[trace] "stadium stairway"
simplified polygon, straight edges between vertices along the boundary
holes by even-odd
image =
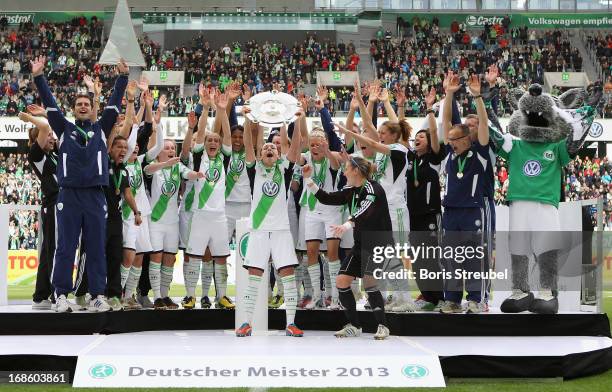
[[[594,62],[593,63],[594,57],[590,55],[589,51],[586,47],[585,42],[582,38],[584,36],[578,32],[574,32],[569,36],[571,47],[577,48],[583,60],[582,66],[583,70],[582,71],[586,73],[590,81],[593,82],[602,79],[598,71]]]

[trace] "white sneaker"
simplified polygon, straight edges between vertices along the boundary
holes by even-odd
[[[320,298],[317,300],[313,297],[311,301],[307,303],[304,307],[304,309],[311,310],[315,309],[316,308],[320,308],[321,303],[322,305],[322,301]]]
[[[552,290],[540,290],[537,295],[536,299],[544,300],[545,301],[549,301],[555,298],[552,292]]]
[[[104,295],[99,295],[95,298],[92,298],[87,309],[90,312],[107,312],[111,310],[111,308],[106,299]]]
[[[362,329],[356,327],[349,323],[349,324],[345,325],[342,329],[334,334],[334,336],[338,338],[351,337],[357,337],[361,335],[362,331]]]
[[[39,302],[32,301],[32,309],[35,310],[51,310],[52,308],[52,304],[50,300],[46,299]]]
[[[60,295],[56,300],[56,302],[55,311],[59,313],[71,313],[72,311],[72,304],[67,299],[65,295]]]
[[[383,340],[389,337],[390,333],[389,329],[385,326],[379,323],[377,331],[374,335],[374,339],[377,340]]]
[[[330,310],[341,310],[342,308],[340,304],[338,299],[334,298],[332,298],[332,301],[329,307]]]
[[[409,301],[398,301],[398,304],[392,308],[391,309],[392,312],[414,312],[418,310],[419,309],[415,303],[411,300],[407,300]]]

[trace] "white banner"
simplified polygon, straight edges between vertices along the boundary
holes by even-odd
[[[194,387],[218,388],[241,387],[290,387],[294,388],[361,387],[444,387],[445,383],[438,357],[434,354],[428,354],[407,345],[411,350],[404,355],[368,355],[357,350],[350,355],[323,355],[317,356],[301,355],[277,357],[272,346],[269,351],[257,346],[257,350],[245,356],[227,356],[220,352],[204,356],[149,356],[145,354],[139,356],[117,355],[98,356],[92,355],[79,356],[77,364],[73,387],[153,387],[157,388],[174,387]]]
[[[9,139],[15,140],[22,139],[28,140],[28,130],[32,125],[23,122],[16,117],[0,117],[0,140]],[[165,138],[173,139],[179,141],[183,140],[187,129],[187,117],[164,117],[162,120],[164,126]],[[595,142],[599,141],[606,142],[612,142],[612,119],[597,119],[593,124],[587,137],[586,141]],[[427,122],[425,118],[412,117],[407,119],[414,129],[420,129],[421,125]],[[321,120],[317,117],[306,118],[310,129],[315,126],[321,126]],[[509,118],[502,118],[500,121],[501,126],[505,128],[509,122]],[[345,122],[347,118],[341,117],[334,117],[333,122]],[[378,125],[387,120],[387,118],[378,118]],[[242,124],[245,117],[239,116],[237,121]],[[208,121],[209,131],[214,121]],[[357,118],[355,122],[360,123],[361,119]],[[68,118],[69,121],[75,121],[71,118]]]

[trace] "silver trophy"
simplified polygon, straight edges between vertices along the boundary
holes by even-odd
[[[253,122],[271,128],[278,127],[292,123],[296,118],[295,114],[301,105],[296,98],[291,95],[275,90],[270,91],[257,94],[245,102],[245,106],[250,108],[250,113],[245,115]]]

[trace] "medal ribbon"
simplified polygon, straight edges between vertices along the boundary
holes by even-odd
[[[417,173],[418,165],[418,158],[415,158],[413,165],[414,180],[414,184],[415,188],[418,187],[418,177]]]
[[[263,192],[258,204],[253,212],[252,220],[253,224],[253,229],[258,229],[262,224],[274,201],[280,192],[280,190],[282,179],[282,175],[278,164],[279,163],[275,164],[274,173],[272,180],[274,184],[278,187],[279,191],[273,196],[269,196]]]
[[[123,177],[123,171],[118,165],[120,174],[118,179],[116,173],[113,173],[113,176],[112,176],[115,187],[115,191],[117,195],[119,195],[121,182]]]
[[[212,181],[206,180],[200,192],[199,197],[198,208],[202,209],[207,201],[210,197],[218,180],[216,181]],[[207,177],[211,179],[211,173],[214,173],[216,168],[219,173],[220,177],[223,169],[223,164],[221,156],[221,153],[218,153],[214,160],[210,161],[208,171],[207,169],[208,174]]]
[[[390,158],[390,155],[383,154],[384,158],[381,160],[377,162],[377,169],[373,176],[374,180],[378,181],[384,176],[388,162]]]
[[[87,133],[81,128],[77,125],[74,125],[84,138],[85,140],[85,144],[87,144],[89,140],[89,137]]]
[[[162,216],[166,210],[170,199],[174,195],[168,195],[163,192],[166,184],[168,180],[164,171],[166,168],[162,169],[162,173],[164,177],[164,182],[162,185],[162,191],[160,192],[160,196],[153,209],[151,215],[151,220],[156,223]],[[175,188],[177,191],[180,185],[179,170],[179,164],[176,164],[171,167],[170,173],[171,172],[170,180],[175,186]]]
[[[314,182],[320,187],[323,187],[325,180],[326,176],[326,172],[328,168],[328,161],[325,157],[321,163],[320,169],[318,173],[314,173],[313,178]],[[300,203],[302,206],[306,206],[306,201],[311,212],[315,209],[317,200],[314,194],[307,190],[304,194]],[[313,165],[314,167],[314,160]]]
[[[229,166],[229,170],[226,177],[226,181],[225,198],[227,198],[231,192],[237,181],[241,173],[234,169],[239,161],[244,161],[245,157],[245,151],[235,154],[239,157],[236,160],[234,157],[234,152],[232,152],[231,157],[231,161]]]
[[[122,210],[123,220],[127,220],[132,212],[132,210],[130,206],[124,201],[122,208]],[[142,168],[140,163],[137,159],[134,163],[128,163],[128,165],[134,165],[135,167],[136,172],[134,177],[136,178],[140,178],[142,182]],[[130,187],[132,192],[132,194],[135,198],[137,192],[137,188],[131,185]]]
[[[463,172],[465,165],[469,158],[469,155],[466,155],[463,159],[463,161],[461,157],[457,156],[458,162],[458,177],[461,178],[463,177]]]

